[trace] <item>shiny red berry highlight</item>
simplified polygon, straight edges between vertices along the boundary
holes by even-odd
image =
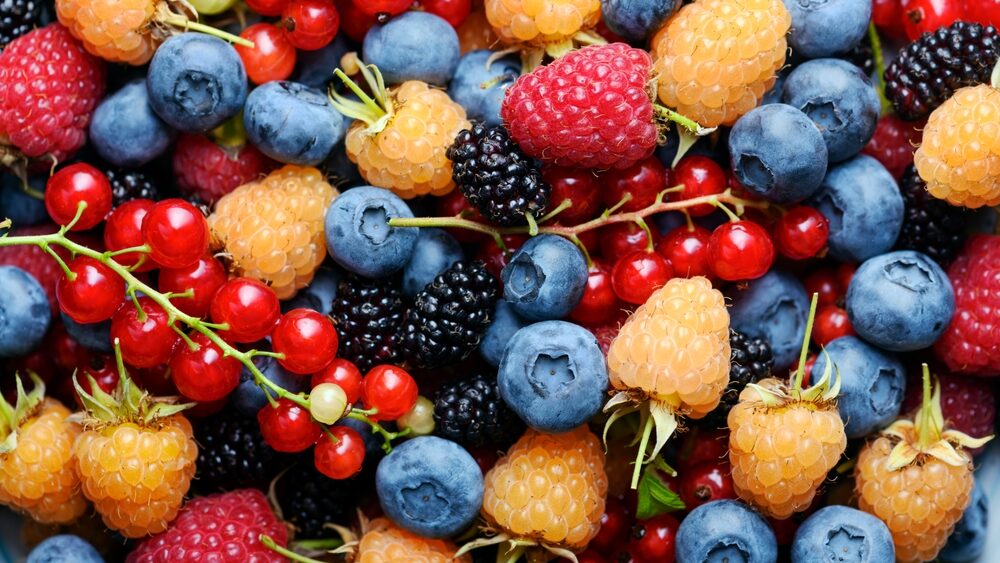
[[[158,278],[159,290],[165,293],[182,294],[190,290],[194,294],[190,297],[172,297],[171,302],[181,311],[192,316],[202,318],[208,315],[214,296],[228,279],[228,273],[220,261],[207,255],[200,258],[197,262],[182,268],[164,268],[160,270]]]
[[[779,219],[774,228],[775,240],[779,252],[786,257],[796,260],[800,260],[814,257],[827,246],[829,235],[829,220],[813,207],[801,206],[792,209],[786,213]]]
[[[56,285],[56,295],[60,310],[78,323],[95,323],[109,319],[117,310],[122,303],[126,288],[125,282],[110,268],[99,261],[86,256],[80,256],[67,263],[69,270],[74,274],[71,279],[65,275],[61,276]]]
[[[310,309],[298,308],[290,311],[282,316],[272,332],[272,342],[273,350],[286,356],[278,361],[284,368],[293,373],[306,375],[319,371],[328,365],[334,359],[338,345],[338,338],[336,330],[330,318]]]
[[[259,23],[246,28],[239,36],[255,43],[254,49],[239,45],[234,45],[242,61],[248,77],[254,84],[262,84],[272,81],[284,80],[290,77],[294,70],[297,58],[295,47],[289,39],[285,32],[274,25],[269,23]]]
[[[347,426],[333,426],[328,429],[331,436],[321,436],[314,450],[314,462],[316,469],[331,479],[346,479],[359,473],[363,465],[365,454],[365,443],[361,435],[355,430]]]
[[[71,230],[82,231],[90,229],[101,223],[112,209],[113,201],[112,190],[108,179],[100,170],[86,163],[76,163],[63,168],[50,177],[47,183],[44,196],[45,207],[50,217],[58,224],[62,226],[68,225],[76,216],[80,203],[86,203],[86,207]]]
[[[311,377],[311,388],[323,383],[332,383],[341,387],[345,393],[349,404],[355,403],[361,399],[363,381],[361,373],[353,363],[343,358],[335,358],[332,362]]]
[[[153,201],[146,199],[135,199],[124,203],[113,210],[107,218],[104,230],[104,242],[106,250],[114,252],[128,248],[138,247],[143,245],[142,223],[147,213],[154,205]],[[156,265],[142,252],[130,252],[114,256],[114,260],[124,266],[131,268],[144,259],[144,263],[133,271],[140,272],[152,270]]]
[[[123,360],[131,366],[142,368],[152,367],[169,362],[180,339],[169,323],[169,314],[158,304],[150,298],[143,296],[138,299],[138,308],[130,301],[125,301],[111,319],[110,336],[113,342],[117,339],[119,343]]]
[[[201,402],[210,402],[222,399],[235,389],[239,383],[242,364],[236,359],[226,356],[218,346],[199,332],[190,338],[197,345],[194,351],[186,343],[178,346],[174,355],[170,362],[171,376],[179,392],[190,399]]]
[[[170,268],[181,268],[197,262],[208,251],[209,231],[207,221],[200,211],[188,202],[177,198],[159,201],[147,212],[142,227],[145,240],[150,247],[150,257],[160,266]]]
[[[377,409],[376,413],[370,417],[375,420],[395,420],[410,410],[416,402],[418,395],[418,388],[416,383],[409,373],[400,367],[391,365],[380,365],[373,368],[366,375],[363,382],[362,395],[363,403],[366,409]]]
[[[282,13],[281,24],[290,42],[295,48],[306,51],[321,49],[331,42],[338,32],[340,23],[340,16],[332,0],[291,0]]]
[[[257,417],[264,441],[276,451],[288,453],[294,453],[303,451],[315,444],[322,434],[322,429],[320,425],[313,421],[309,411],[288,399],[282,398],[276,401],[276,405],[267,404],[258,412]]]
[[[673,277],[673,271],[668,262],[660,255],[652,252],[642,251],[635,251],[618,260],[612,274],[612,283],[615,294],[625,302],[635,304],[644,304],[655,290],[664,286],[669,279]]]
[[[254,342],[269,335],[280,317],[280,309],[278,299],[272,290],[260,281],[248,278],[235,278],[225,283],[217,292],[211,304],[210,315],[212,322],[220,324],[228,324],[228,330],[220,330],[220,336],[233,342],[246,343]]]
[[[731,281],[752,280],[764,275],[770,268],[774,259],[774,246],[768,233],[763,227],[751,221],[727,222],[715,229],[709,240],[709,248],[713,270],[720,279]]]

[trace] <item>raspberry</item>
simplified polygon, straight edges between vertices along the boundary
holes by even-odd
[[[514,442],[524,430],[524,424],[500,397],[496,376],[477,374],[470,377],[447,383],[438,390],[434,403],[435,434],[466,446],[478,447],[487,445],[505,448]]]
[[[956,310],[948,328],[935,344],[934,351],[951,372],[983,376],[1000,376],[1000,350],[997,346],[996,336],[1000,328],[1000,236],[974,235],[967,242],[962,252],[947,271],[955,294]]]
[[[923,124],[904,121],[891,114],[883,116],[879,120],[874,135],[867,145],[862,149],[862,153],[869,155],[879,160],[898,181],[907,169],[913,163],[914,149],[920,142]]]
[[[27,33],[41,24],[43,3],[39,0],[0,0],[0,48],[18,37]]]
[[[272,511],[267,498],[261,491],[253,489],[242,489],[226,493],[195,498],[186,504],[173,523],[166,531],[144,540],[127,556],[126,563],[151,563],[163,561],[179,562],[223,561],[238,557],[241,561],[268,562],[279,563],[288,559],[262,545],[258,537],[263,533],[274,539],[276,544],[284,547],[287,543],[287,530]]]
[[[28,33],[11,42],[0,55],[0,163],[11,164],[21,156],[34,159],[44,157],[62,163],[85,144],[87,127],[93,111],[104,92],[105,65],[97,58],[87,53],[62,25],[52,24]],[[12,148],[21,154],[10,154]]]
[[[949,98],[959,88],[989,81],[991,71],[1000,54],[1000,37],[992,26],[984,27],[980,24],[957,21],[949,26],[940,28],[932,33],[924,33],[920,38],[903,48],[885,71],[886,96],[892,103],[898,115],[904,119],[916,121],[924,118]]]
[[[538,46],[565,42],[579,32],[595,27],[601,18],[600,0],[550,0],[543,3],[529,0],[486,0],[485,5],[486,15],[490,24],[503,41],[510,44],[523,43]]]
[[[398,357],[395,340],[402,325],[404,309],[401,290],[397,279],[369,280],[353,274],[349,274],[339,283],[330,315],[335,320],[339,341],[338,356],[352,362],[364,373],[376,365],[397,363]]]
[[[257,179],[275,168],[275,163],[253,146],[249,144],[233,147],[218,145],[206,136],[186,134],[178,139],[173,157],[173,170],[177,178],[177,186],[184,194],[196,197],[210,205],[240,186]]]
[[[356,480],[332,480],[315,469],[311,453],[281,476],[276,485],[276,496],[285,520],[296,529],[296,537],[312,539],[336,537],[337,533],[324,525],[330,523],[346,525],[355,518],[359,485]]]
[[[621,43],[606,45],[593,45],[570,53],[552,63],[521,76],[507,91],[501,107],[501,115],[512,137],[527,155],[549,164],[571,167],[594,168],[626,168],[651,155],[656,145],[658,130],[653,118],[654,108],[646,89],[650,78],[651,62],[648,53]]]
[[[105,169],[105,174],[112,187],[113,203],[115,207],[134,199],[141,199],[158,200],[160,191],[156,183],[145,173],[139,170],[130,170],[119,168]]]
[[[240,411],[230,408],[203,420],[195,428],[195,438],[199,445],[195,485],[201,490],[216,491],[247,487],[266,489],[269,483],[287,463],[287,459],[265,443],[256,417],[245,416]]]
[[[787,48],[785,36],[791,24],[791,17],[781,0],[701,0],[684,6],[652,39],[652,51],[656,60],[654,71],[658,77],[658,97],[665,105],[707,127],[732,124],[741,116],[758,105],[764,94],[774,85],[777,71],[784,65]]]
[[[166,36],[162,33],[152,33],[152,23],[157,13],[158,2],[154,0],[57,0],[56,7],[59,20],[68,27],[74,36],[81,40],[88,51],[108,61],[140,65],[149,61],[158,45]]]
[[[730,330],[730,338],[731,358],[729,376],[729,382],[721,398],[719,405],[703,419],[699,423],[701,427],[713,429],[725,428],[727,424],[726,420],[731,409],[738,403],[740,394],[748,383],[756,383],[770,376],[774,361],[772,351],[766,339],[758,337],[752,338],[734,330]]]
[[[942,413],[949,427],[976,438],[987,436],[993,433],[995,418],[995,398],[992,385],[988,380],[947,373],[939,373],[938,377],[941,387],[941,399]],[[921,406],[921,385],[919,377],[908,377],[905,395],[901,412],[906,413],[913,412]],[[981,452],[983,448],[968,450],[974,455]]]
[[[218,201],[214,213],[207,219],[213,235],[213,247],[224,249],[236,270],[249,277],[269,283],[279,299],[288,299],[311,281],[315,272],[327,255],[323,224],[325,211],[337,193],[316,168],[287,165],[260,180],[241,186]]]
[[[472,563],[471,557],[467,555],[455,558],[456,546],[449,540],[423,538],[396,526],[387,518],[377,518],[369,523],[367,531],[361,537],[355,559],[358,563]]]
[[[922,252],[943,266],[948,266],[959,252],[966,238],[966,228],[971,213],[962,208],[955,207],[928,194],[925,183],[920,178],[915,169],[911,164],[900,184],[900,190],[904,199],[904,223],[895,244],[895,249],[908,249]]]
[[[923,132],[922,143],[915,153],[914,162],[921,178],[925,180],[930,194],[954,205],[974,208],[1000,205],[1000,142],[993,133],[993,129],[985,126],[1000,116],[1000,92],[986,84],[961,89],[932,113]]]
[[[56,297],[56,284],[62,276],[63,272],[58,263],[48,254],[39,247],[35,246],[9,246],[0,248],[0,265],[15,266],[32,275],[42,286],[48,297],[53,314],[58,314],[59,307]],[[57,231],[57,227],[50,225],[35,226],[19,228],[14,231],[14,235],[37,235],[50,234]],[[65,260],[69,260],[70,254],[60,247],[52,247]]]

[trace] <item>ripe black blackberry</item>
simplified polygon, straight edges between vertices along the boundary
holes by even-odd
[[[357,477],[344,480],[333,480],[316,470],[310,453],[301,457],[298,462],[278,479],[275,489],[277,501],[285,521],[294,526],[296,539],[322,539],[339,537],[338,532],[323,525],[330,523],[351,527],[356,520],[356,511],[360,490],[364,488],[358,485]]]
[[[949,26],[940,28],[932,33],[927,31],[919,38],[902,49],[897,57],[885,71],[886,95],[901,118],[914,121],[926,118],[929,114],[951,96],[957,88],[988,82],[994,65],[1000,57],[1000,38],[995,27],[959,21]]]
[[[914,166],[910,165],[906,171],[900,183],[900,190],[904,199],[904,221],[895,245],[896,249],[916,250],[925,254],[942,266],[947,266],[958,254],[966,239],[966,226],[972,215],[964,208],[956,207],[932,196],[927,191],[926,184],[919,176]]]
[[[244,414],[233,408],[228,408],[204,420],[195,427],[195,438],[199,445],[195,485],[202,492],[227,491],[245,487],[252,487],[265,490],[272,479],[291,462],[291,458],[275,451],[265,443],[256,418]]]
[[[855,47],[843,55],[843,58],[861,69],[865,76],[870,76],[875,68],[874,53],[867,34]]]
[[[771,348],[766,339],[759,337],[751,337],[731,329],[730,334],[731,358],[730,379],[718,406],[705,417],[698,422],[699,426],[712,429],[725,428],[727,424],[727,418],[730,411],[738,402],[741,391],[750,383],[755,383],[770,376],[774,361]]]
[[[0,50],[13,40],[42,25],[43,3],[39,0],[0,0]]]
[[[551,187],[543,180],[539,169],[533,160],[527,157],[511,139],[503,126],[488,128],[479,122],[470,129],[461,131],[446,154],[453,163],[453,178],[464,195],[489,221],[505,226],[522,225],[527,222],[525,213],[539,218],[547,206]]]
[[[400,346],[406,359],[420,368],[434,368],[449,365],[462,360],[475,350],[491,320],[498,293],[498,282],[481,261],[468,262],[460,260],[440,274],[417,295],[413,304],[407,311],[400,337]]]
[[[370,280],[354,274],[350,274],[340,281],[330,314],[335,322],[339,339],[338,356],[353,362],[363,374],[376,365],[397,363],[399,357],[395,340],[403,323],[404,307],[403,299],[398,279]]]
[[[146,199],[155,200],[159,199],[159,188],[143,171],[118,168],[108,168],[105,173],[112,187],[113,203],[115,207],[134,199]]]
[[[477,374],[472,376],[445,384],[437,392],[434,403],[435,434],[466,446],[475,447],[489,445],[504,449],[517,440],[524,430],[524,424],[502,399],[499,392],[496,376]]]

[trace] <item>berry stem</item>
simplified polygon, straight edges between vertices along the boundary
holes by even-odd
[[[269,536],[265,534],[261,534],[259,537],[260,542],[269,549],[293,561],[297,561],[303,563],[325,563],[322,561],[304,556],[288,549],[280,546]]]
[[[192,21],[183,15],[175,14],[170,14],[162,19],[163,23],[180,28],[182,28],[186,31],[195,31],[211,35],[235,44],[254,49],[256,44],[246,39],[198,22]]]
[[[884,76],[885,66],[880,37],[879,36],[874,22],[870,22],[868,29],[868,36],[873,54],[877,84],[876,88],[879,96],[881,108],[881,115],[885,115],[892,112],[893,107],[885,95],[886,86]]]
[[[654,426],[654,418],[650,415],[646,417],[642,432],[640,442],[638,446],[637,456],[634,462],[634,467],[630,486],[633,491],[637,488],[641,471],[644,464],[643,459],[645,455],[647,446]]]
[[[805,366],[809,348],[809,344],[814,323],[818,302],[818,293],[813,293],[802,345],[800,352],[800,356],[796,371],[793,386],[793,393],[797,393],[801,391],[805,370]]]
[[[996,89],[1000,89],[1000,60],[999,58],[993,69],[991,75],[990,83],[992,87]]]
[[[702,128],[696,121],[666,107],[654,103],[654,113],[663,120],[674,122],[695,134],[700,136],[709,133],[715,128],[707,129]]]
[[[740,221],[739,216],[729,209],[726,205],[718,201],[716,201],[712,204],[724,212],[729,218],[730,222],[736,223]]]
[[[552,219],[567,208],[571,207],[573,203],[571,199],[567,198],[562,201],[558,206],[537,220],[538,224],[544,223]]]
[[[940,405],[935,405],[931,387],[931,378],[928,363],[922,363],[922,402],[920,408],[915,417],[916,429],[918,441],[918,450],[927,451],[930,446],[941,439],[941,433],[943,429],[936,424],[935,407],[940,412]]]

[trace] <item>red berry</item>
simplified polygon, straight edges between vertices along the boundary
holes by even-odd
[[[635,251],[623,257],[615,264],[612,275],[612,283],[615,294],[624,301],[635,304],[643,304],[655,290],[663,286],[674,275],[670,265],[663,257],[656,253],[643,251]]]
[[[336,5],[341,17],[341,28],[348,37],[356,42],[361,43],[370,28],[378,22],[376,15],[370,15],[363,12],[356,6],[353,0],[336,0]]]
[[[450,217],[457,216],[479,222],[487,222],[478,210],[471,204],[460,190],[454,190],[445,195],[436,199],[435,206],[437,216]],[[461,243],[476,243],[486,240],[490,240],[487,235],[466,229],[458,228],[449,228],[445,230],[455,237]]]
[[[316,443],[322,434],[322,427],[312,420],[309,411],[288,399],[280,398],[275,406],[269,404],[265,406],[258,412],[257,417],[261,432],[265,442],[278,452],[293,453],[304,451]]]
[[[272,81],[284,80],[291,76],[296,63],[296,50],[288,35],[276,26],[270,23],[258,23],[247,28],[240,33],[240,37],[252,41],[255,46],[251,48],[240,45],[234,45],[242,61],[248,77],[254,84],[262,84]]]
[[[210,205],[239,186],[265,175],[275,167],[276,163],[249,143],[238,146],[220,145],[205,135],[183,134],[176,141],[172,164],[178,187],[183,194],[196,197]],[[258,44],[257,50],[263,48]]]
[[[606,266],[599,262],[594,262],[589,270],[588,280],[581,300],[569,315],[570,319],[579,323],[587,325],[599,325],[609,320],[620,307],[618,299],[612,286],[611,274]]]
[[[905,32],[902,26],[902,0],[873,0],[872,5],[872,19],[879,31],[887,37],[900,41],[905,40]]]
[[[144,218],[155,202],[147,199],[135,199],[124,203],[113,210],[107,218],[104,230],[104,243],[107,251],[115,251],[143,245],[142,224]],[[116,255],[113,260],[127,267],[134,267],[141,259],[146,258],[145,262],[133,271],[139,272],[152,270],[156,266],[144,253],[136,252],[129,253]]]
[[[250,343],[261,339],[270,334],[280,316],[279,300],[271,289],[260,281],[244,277],[229,280],[218,290],[211,304],[210,313],[212,322],[229,325],[228,330],[220,331],[220,335],[233,342]]]
[[[678,493],[685,504],[686,510],[691,510],[705,503],[717,500],[736,498],[731,475],[731,470],[727,462],[716,460],[706,460],[689,467],[684,471],[679,473],[679,488]]]
[[[141,388],[153,396],[165,396],[178,395],[179,393],[173,381],[170,373],[169,364],[162,364],[151,368],[137,368],[129,371],[130,375],[134,382]]]
[[[225,268],[220,261],[210,256],[204,256],[196,262],[183,268],[164,268],[160,270],[158,278],[159,290],[166,293],[184,293],[191,289],[194,297],[175,297],[170,300],[176,307],[186,314],[201,318],[208,315],[213,299],[217,292],[228,279],[228,275]]]
[[[776,224],[774,229],[777,246],[782,255],[795,260],[800,260],[816,256],[822,249],[826,247],[829,235],[829,220],[815,208],[804,206],[800,206],[790,210],[781,217]]]
[[[174,383],[181,394],[190,399],[201,402],[217,401],[225,397],[239,385],[242,364],[234,358],[225,356],[219,346],[202,334],[196,333],[190,339],[198,346],[195,351],[185,344],[179,345],[170,363],[171,375]]]
[[[770,237],[765,229],[756,223],[746,220],[737,222],[728,222],[716,228],[709,239],[709,248],[713,270],[718,278],[729,281],[738,281],[755,279],[765,274],[770,268],[774,259],[774,248]]]
[[[676,462],[679,474],[683,475],[690,468],[703,461],[710,461],[717,462],[727,457],[729,452],[729,435],[727,430],[698,430],[685,434]]]
[[[393,16],[398,15],[408,10],[412,4],[414,0],[351,0],[352,4],[362,13],[371,16],[377,16],[384,15]]]
[[[605,512],[601,518],[599,531],[589,544],[588,547],[606,555],[613,555],[615,550],[619,545],[627,540],[631,525],[630,524],[631,519],[625,504],[612,497],[608,497],[605,507]]]
[[[188,202],[178,198],[159,201],[148,211],[143,222],[143,235],[151,250],[150,257],[160,266],[170,268],[180,268],[194,264],[208,251],[209,231],[207,221],[200,211]]]
[[[282,12],[282,25],[290,41],[297,49],[308,51],[320,49],[330,43],[336,35],[340,24],[340,16],[332,0],[292,0]]]
[[[45,190],[44,201],[47,212],[56,223],[65,227],[75,218],[80,204],[86,202],[86,207],[71,230],[76,231],[88,230],[101,223],[112,209],[113,197],[110,184],[106,176],[98,169],[86,163],[76,163],[63,168],[50,177]]]
[[[964,11],[964,20],[971,22],[978,23],[984,26],[990,25],[996,27],[1000,24],[1000,0],[965,0]]]
[[[845,288],[840,285],[836,276],[833,270],[829,268],[820,268],[809,274],[804,280],[804,286],[808,295],[819,293],[818,302],[818,306],[830,305],[835,304],[838,300],[844,296]]]
[[[673,183],[685,187],[682,191],[669,194],[670,201],[681,201],[709,195],[714,195],[723,193],[727,187],[728,179],[724,170],[713,159],[700,155],[691,155],[683,158],[673,170]],[[707,216],[717,209],[709,204],[701,204],[688,209],[689,213],[695,217]]]
[[[333,426],[328,429],[333,438],[329,436],[321,436],[314,450],[314,462],[316,469],[331,479],[347,479],[359,473],[362,467],[366,450],[364,439],[356,430],[347,426]]]
[[[458,28],[471,12],[472,6],[471,0],[422,0],[420,5],[428,12],[436,15],[446,20],[454,27]]]
[[[675,550],[676,536],[680,523],[671,514],[664,514],[645,520],[638,521],[633,531],[633,538],[630,542],[630,551],[641,561],[664,563],[673,563],[675,559]]]
[[[812,335],[812,339],[815,344],[819,346],[824,346],[836,339],[842,337],[856,334],[849,320],[846,310],[835,305],[826,305],[817,311]]]
[[[846,293],[854,274],[857,269],[857,264],[847,262],[843,262],[837,266],[836,271],[837,281],[843,292]]]
[[[628,194],[631,199],[618,209],[625,212],[637,211],[652,205],[655,201],[657,195],[667,187],[668,172],[656,156],[650,156],[626,168],[618,170],[611,170],[602,175],[601,179],[604,185],[601,192],[604,205],[609,208],[617,204]]]
[[[86,348],[70,336],[61,322],[55,322],[46,338],[48,345],[47,350],[52,356],[56,366],[61,369],[70,372],[87,364],[92,355]]]
[[[126,284],[112,269],[95,259],[85,256],[79,256],[67,263],[69,269],[75,276],[73,280],[62,275],[56,286],[56,295],[61,310],[76,322],[86,324],[107,320],[116,312],[124,297]]]
[[[82,389],[87,393],[93,395],[94,391],[91,379],[97,384],[97,388],[106,393],[113,393],[118,385],[120,378],[114,358],[106,355],[93,355],[88,361],[74,376]],[[83,406],[79,396],[74,393],[77,402]]]
[[[648,250],[651,246],[649,235],[653,237],[652,244],[655,245],[658,239],[656,231],[651,229],[648,233],[645,229],[632,222],[620,222],[608,225],[600,229],[599,242],[601,255],[610,260],[615,260],[632,252]]]
[[[608,560],[600,554],[590,549],[589,549],[576,555],[577,563],[608,563]],[[561,560],[567,561],[569,560],[564,558]]]
[[[375,420],[395,420],[410,410],[416,402],[418,395],[418,387],[410,374],[400,367],[389,365],[380,365],[372,368],[364,378],[362,392],[363,403],[366,409],[377,409],[377,412],[370,417]]]
[[[487,269],[499,280],[501,276],[501,271],[515,251],[528,240],[528,236],[519,234],[512,234],[510,235],[504,235],[502,239],[507,249],[506,253],[491,239],[486,240],[480,245],[476,251],[475,257],[483,262]]]
[[[285,354],[284,358],[277,361],[288,371],[298,374],[309,374],[320,371],[333,360],[338,348],[338,338],[336,330],[330,318],[310,309],[298,308],[285,313],[279,320],[272,333],[272,344],[274,352]]]
[[[600,191],[603,187],[597,175],[592,171],[575,168],[569,168],[552,165],[542,166],[542,177],[551,187],[549,208],[553,209],[567,199],[572,200],[572,206],[560,212],[556,217],[559,222],[570,225],[579,224],[595,217],[601,210],[601,202]]]
[[[180,340],[179,336],[169,324],[169,314],[158,304],[150,298],[143,296],[138,299],[139,309],[130,301],[125,301],[111,319],[110,334],[112,341],[118,340],[124,361],[133,367],[146,368],[166,363],[170,360],[176,346]]]
[[[913,122],[905,121],[893,114],[883,116],[879,119],[875,133],[862,152],[879,160],[885,167],[898,181],[903,175],[909,165],[913,164],[914,154],[914,147],[920,143],[924,124],[920,122]]]
[[[922,33],[935,31],[939,28],[950,25],[963,16],[962,2],[955,0],[906,0],[903,4],[903,25],[907,38],[911,41],[918,39]]]
[[[321,370],[311,376],[311,388],[323,383],[332,383],[341,387],[344,391],[349,404],[354,404],[361,398],[363,381],[361,373],[353,363],[343,358],[335,358],[331,363]]]
[[[687,277],[704,276],[709,277],[713,275],[708,244],[711,236],[711,232],[702,227],[696,225],[689,229],[686,225],[676,228],[656,244],[656,251],[669,262],[676,275]]]
[[[263,16],[279,16],[289,2],[289,0],[246,0],[247,7],[259,14]]]

